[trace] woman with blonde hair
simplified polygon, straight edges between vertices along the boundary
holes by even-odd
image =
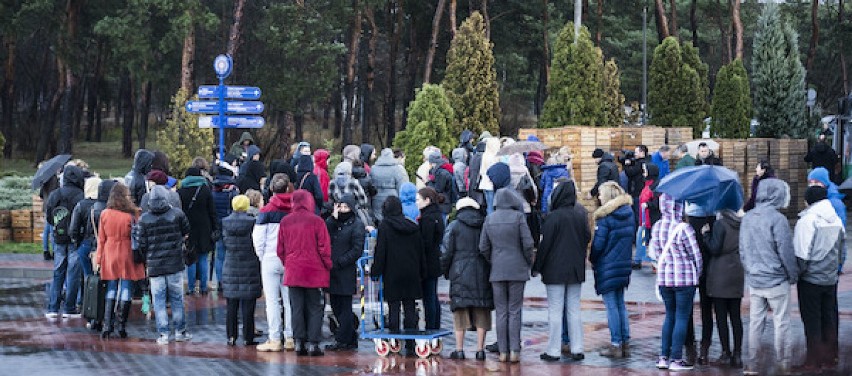
[[[95,263],[100,267],[102,280],[108,282],[102,338],[109,338],[112,334],[115,318],[113,312],[117,313],[119,336],[124,339],[127,335],[125,328],[131,305],[131,287],[134,282],[145,278],[144,264],[134,262],[131,246],[131,228],[138,218],[140,211],[133,202],[128,187],[121,183],[116,183],[110,193],[105,209],[100,215],[98,230],[98,242]],[[115,310],[116,301],[118,301],[118,306]]]

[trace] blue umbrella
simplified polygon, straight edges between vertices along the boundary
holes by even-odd
[[[656,188],[656,192],[666,193],[676,200],[682,200],[699,205],[709,211],[716,211],[724,209],[739,210],[743,204],[743,191],[737,173],[727,168],[721,166],[704,165],[692,167],[681,168],[662,179]]]

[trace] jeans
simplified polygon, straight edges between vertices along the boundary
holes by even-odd
[[[171,307],[172,315],[172,322],[176,333],[181,333],[186,331],[186,325],[184,309],[183,286],[183,272],[178,272],[172,274],[154,277],[150,277],[150,284],[157,329],[158,334],[170,334],[169,319],[166,302],[168,301]]]
[[[285,271],[281,260],[277,258],[268,258],[264,257],[261,261],[261,274],[264,294],[269,335],[269,340],[276,340],[280,341],[282,338],[282,324],[285,338],[293,338],[291,319],[292,321],[292,314],[288,287],[283,285],[283,279]],[[284,317],[282,318],[282,307]]]
[[[107,287],[106,300],[115,300],[127,302],[131,301],[132,297],[131,292],[132,285],[134,281],[126,280],[107,280]]]
[[[322,301],[322,295],[319,288],[290,287],[290,303],[293,313],[293,320],[292,318],[294,337],[297,341],[302,344],[309,342],[313,344],[319,344],[322,338],[322,328],[324,305]]]
[[[499,282],[491,282],[492,286],[494,298],[496,322],[496,332],[499,352],[507,355],[510,351],[515,352],[520,352],[521,346],[520,336],[521,326],[521,315],[523,300],[525,281],[503,281]]]
[[[774,333],[775,337],[774,344],[776,360],[783,367],[790,367],[792,342],[790,327],[790,285],[785,282],[778,286],[765,289],[750,288],[750,320],[748,344],[749,351],[748,358],[751,365],[756,362],[761,342],[761,338],[765,328],[769,309],[773,312]]]
[[[226,304],[227,308],[226,319],[226,329],[228,340],[238,338],[238,329],[239,323],[238,310],[243,322],[243,337],[244,341],[250,342],[254,340],[255,333],[254,316],[256,305],[256,299],[232,299],[228,298]]]
[[[650,236],[650,230],[640,226],[637,230],[635,244],[635,255],[633,261],[634,264],[640,264],[643,262],[647,262],[652,260],[647,256],[647,250],[646,241]]]
[[[82,268],[83,276],[88,276],[93,274],[93,268],[90,256],[90,254],[93,248],[92,245],[92,239],[86,239],[78,246],[77,251],[78,257],[81,268]]]
[[[571,353],[576,354],[583,353],[583,330],[582,321],[580,313],[580,300],[581,284],[547,284],[546,288],[548,303],[548,316],[549,338],[546,352],[549,355],[558,357],[561,353],[561,335],[563,331],[563,318],[567,318],[570,337],[572,339],[571,344]],[[563,312],[568,314],[563,316]]]
[[[693,309],[693,303],[696,286],[678,287],[669,287],[659,286],[660,293],[664,302],[666,314],[662,329],[662,338],[661,351],[660,355],[668,358],[672,360],[683,360],[683,348],[685,340],[687,328],[689,321],[689,316]]]
[[[45,222],[45,226],[42,235],[42,246],[44,252],[49,252],[51,249],[51,238],[53,226],[50,224]],[[55,250],[55,243],[53,247]]]
[[[834,365],[838,356],[838,320],[837,285],[818,285],[800,280],[797,285],[801,318],[803,322],[807,348],[806,364],[816,366],[825,364]]]
[[[487,214],[491,214],[494,210],[494,197],[495,193],[494,190],[483,190],[484,195],[485,197],[487,209]]]
[[[195,285],[197,278],[200,282],[200,290],[202,293],[206,293],[208,289],[208,278],[209,274],[208,269],[208,257],[209,253],[199,253],[197,263],[187,266],[188,292],[194,292],[195,288]]]
[[[624,287],[616,290],[602,294],[603,302],[606,308],[607,320],[611,336],[611,344],[616,345],[620,345],[628,342],[630,338],[628,315],[624,299]]]
[[[54,263],[53,278],[50,290],[50,298],[48,308],[48,312],[59,313],[60,295],[65,284],[65,312],[72,312],[76,311],[76,304],[81,281],[81,272],[78,254],[74,248],[73,244],[54,244]]]
[[[225,257],[225,250],[224,241],[220,239],[220,240],[216,242],[215,249],[215,258],[214,269],[217,283],[221,284],[222,278],[222,274]]]
[[[422,288],[425,323],[425,329],[439,329],[441,320],[441,310],[437,293],[437,285],[438,281],[437,278],[428,278],[421,281]]]

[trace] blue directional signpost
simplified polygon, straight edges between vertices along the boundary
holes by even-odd
[[[214,68],[220,83],[216,86],[210,85],[200,86],[198,90],[198,97],[204,99],[216,99],[211,100],[187,101],[186,110],[191,113],[218,114],[214,116],[200,116],[198,126],[202,128],[219,128],[219,160],[224,160],[225,149],[224,132],[225,128],[261,128],[266,124],[263,116],[240,116],[261,114],[264,109],[263,102],[255,101],[261,97],[261,91],[259,87],[228,86],[224,85],[224,81],[232,72],[233,62],[229,55],[218,55],[214,61]],[[238,99],[238,101],[226,101],[225,99]]]

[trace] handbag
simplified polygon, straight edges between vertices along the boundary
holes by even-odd
[[[195,244],[191,242],[189,238],[186,238],[182,243],[182,252],[185,264],[188,266],[194,264],[198,261],[198,252]],[[202,186],[199,186],[196,190],[188,207],[186,211],[188,213],[193,207]]]

